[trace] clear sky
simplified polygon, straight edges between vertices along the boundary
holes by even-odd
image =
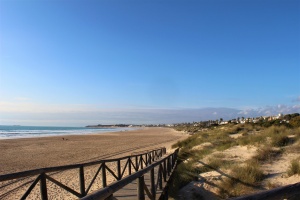
[[[300,0],[293,0],[165,0],[50,0],[46,1],[32,0],[0,0],[0,124],[43,125],[69,125],[76,126],[99,123],[168,123],[191,120],[195,121],[223,117],[251,116],[295,112],[300,112]]]

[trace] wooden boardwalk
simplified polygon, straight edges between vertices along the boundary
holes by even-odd
[[[138,185],[137,180],[134,181],[124,187],[120,190],[115,193],[114,194],[114,198],[120,200],[129,200],[138,199]],[[151,172],[149,172],[144,175],[144,180],[147,187],[150,191],[151,186],[150,173]],[[156,192],[156,198],[157,200],[160,196],[162,192],[163,191],[158,189]],[[158,167],[156,167],[155,170],[154,180],[157,180],[158,172]],[[150,199],[145,192],[145,200]],[[164,181],[162,187],[164,188],[166,184]]]
[[[95,196],[98,199],[104,199],[113,195],[115,199],[157,199],[161,196],[163,188],[165,187],[173,170],[176,166],[178,149],[166,156],[166,149],[162,148],[143,153],[119,158],[95,161],[86,163],[62,166],[38,169],[4,175],[0,175],[0,196],[9,198],[13,196],[18,199],[35,199],[39,198],[43,200],[51,199],[54,197],[57,199],[66,199],[72,196],[83,199],[94,199]],[[72,180],[75,176],[78,179],[74,182]],[[113,183],[111,178],[116,179]]]
[[[126,177],[111,184],[104,188],[98,190],[82,198],[82,200],[107,199],[111,200],[112,199],[133,199],[144,200],[149,199],[153,200],[158,199],[168,199],[168,185],[170,182],[173,170],[176,168],[177,156],[179,149],[176,149],[172,154],[166,155],[157,160],[153,162],[149,162],[146,166]]]

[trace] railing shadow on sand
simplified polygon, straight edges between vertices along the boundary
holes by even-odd
[[[151,199],[155,199],[158,188],[161,192],[161,199],[168,199],[167,189],[168,187],[167,181],[176,165],[178,149],[166,156],[166,147],[142,153],[119,158],[102,160],[79,164],[37,169],[9,174],[0,175],[0,184],[1,182],[0,191],[6,190],[4,188],[12,183],[18,182],[18,178],[22,180],[27,179],[26,183],[20,184],[23,188],[27,186],[28,188],[22,191],[18,191],[19,199],[26,199],[35,190],[35,198],[48,199],[50,193],[54,196],[58,197],[57,191],[63,191],[76,198],[89,199],[104,199],[111,198],[115,192],[134,181],[137,180],[136,198],[141,199],[145,199],[145,193]],[[60,174],[61,173],[68,170],[73,170],[74,172],[72,176],[74,179],[74,173],[78,174],[78,178],[75,185],[66,184]],[[145,183],[144,176],[148,172],[150,172],[150,191]],[[49,192],[49,184],[55,185],[56,189],[53,190]],[[0,195],[1,198],[11,193],[12,190]],[[94,167],[94,170],[89,170],[90,167]],[[90,173],[88,178],[86,173]],[[156,182],[153,178],[157,178]],[[163,188],[163,181],[165,186]],[[28,179],[32,178],[29,182]]]

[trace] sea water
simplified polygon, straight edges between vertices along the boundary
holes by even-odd
[[[97,128],[75,127],[62,127],[40,126],[8,126],[0,125],[0,139],[6,139],[27,138],[39,137],[52,136],[59,136],[76,135],[95,134],[108,132],[112,132],[123,131],[132,130],[132,128],[128,128],[124,127],[120,128]]]

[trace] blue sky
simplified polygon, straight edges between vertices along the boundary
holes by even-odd
[[[0,0],[0,124],[45,125],[69,125],[76,126],[97,123],[169,123],[190,120],[194,121],[224,117],[251,116],[293,112],[300,112],[300,2],[288,0],[229,0],[173,1],[165,0],[151,1],[139,0],[115,1],[67,0],[63,1],[13,0]]]

